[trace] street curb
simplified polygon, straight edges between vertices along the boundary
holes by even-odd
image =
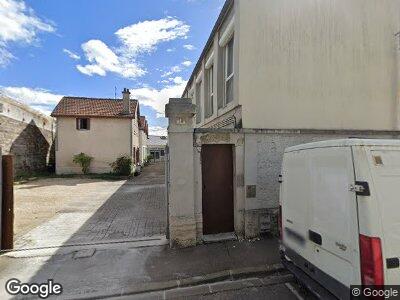
[[[75,299],[103,299],[107,298],[131,295],[147,293],[173,289],[217,282],[227,280],[231,281],[256,276],[266,276],[285,270],[285,267],[280,263],[277,264],[257,266],[226,270],[178,280],[174,280],[157,282],[140,283],[140,285],[124,289],[121,291],[111,291],[108,293],[101,293],[96,292],[81,296],[77,295],[70,295]],[[69,294],[64,296],[69,297]]]

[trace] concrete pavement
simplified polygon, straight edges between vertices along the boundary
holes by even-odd
[[[158,240],[133,242],[127,243],[115,243],[92,246],[67,247],[59,248],[51,253],[49,249],[25,251],[17,251],[5,254],[0,257],[0,298],[5,299],[9,298],[4,288],[6,281],[11,278],[17,278],[23,282],[40,283],[52,279],[63,286],[63,298],[69,299],[96,298],[136,294],[145,292],[158,291],[185,286],[204,284],[222,280],[239,279],[243,276],[264,276],[280,270],[277,240],[269,239],[252,242],[245,241],[241,242],[235,241],[202,245],[196,247],[184,249],[170,249],[162,238]]]
[[[139,238],[165,234],[166,224],[166,213],[164,177],[164,163],[157,163],[145,167],[141,175],[129,180],[110,181],[84,178],[54,178],[42,179],[15,186],[15,197],[16,249],[42,247],[51,247],[63,245],[74,245],[92,243],[106,243],[118,241],[127,241]]]

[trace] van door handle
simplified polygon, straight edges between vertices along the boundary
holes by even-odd
[[[322,245],[322,238],[320,234],[311,230],[309,230],[309,239],[313,242],[319,245]]]
[[[394,258],[387,258],[386,260],[387,268],[390,269],[395,268],[399,268],[400,266],[400,259],[396,257]]]

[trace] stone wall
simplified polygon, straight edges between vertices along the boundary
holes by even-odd
[[[39,128],[33,119],[29,124],[6,116],[0,115],[0,148],[2,148],[2,154],[14,154],[15,174],[18,175],[25,173],[35,172],[47,170],[50,167],[54,167],[54,146],[53,142],[54,138],[54,134],[52,131],[41,128]]]
[[[256,237],[261,233],[267,232],[275,235],[278,231],[277,224],[277,217],[279,202],[279,188],[278,177],[281,172],[282,161],[285,148],[301,144],[312,142],[353,137],[370,138],[389,138],[387,139],[399,138],[398,132],[372,131],[349,131],[311,130],[245,130],[245,180],[246,190],[251,190],[248,188],[255,185],[255,193],[251,195],[246,195],[245,230],[247,238]]]

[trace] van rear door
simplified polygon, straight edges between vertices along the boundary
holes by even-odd
[[[382,234],[381,238],[382,242],[383,261],[385,269],[385,284],[400,284],[400,269],[398,265],[400,256],[400,166],[400,149],[397,147],[375,147],[371,148],[369,155],[367,150],[368,160],[372,178],[372,185],[371,189],[377,203],[377,216],[376,220],[370,220],[370,222],[381,222]]]
[[[310,150],[310,165],[312,177],[312,189],[313,193],[310,200],[310,239],[314,246],[314,262],[317,268],[329,275],[344,286],[348,289],[350,284],[358,284],[360,279],[358,241],[358,218],[356,194],[348,189],[355,181],[353,159],[352,152],[350,147],[330,147]],[[320,243],[312,238],[313,232],[321,237]],[[343,290],[343,294],[349,292]],[[336,289],[340,288],[336,285]]]
[[[350,186],[355,183],[353,159],[351,147],[327,147],[302,150],[285,154],[283,169],[282,205],[284,236],[284,242],[287,247],[295,252],[308,262],[295,261],[295,255],[287,255],[300,268],[334,294],[340,298],[348,298],[350,284],[360,284],[360,264],[358,246],[358,218],[356,194],[350,190]],[[302,247],[296,237],[304,237],[305,243]]]

